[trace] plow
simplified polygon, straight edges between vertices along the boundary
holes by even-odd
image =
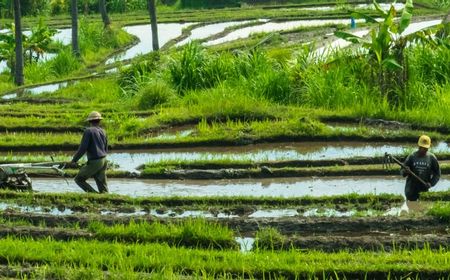
[[[0,189],[7,189],[21,191],[32,191],[32,181],[26,172],[32,171],[37,172],[44,174],[54,175],[59,176],[64,178],[65,172],[64,174],[65,163],[57,163],[53,162],[47,163],[28,163],[6,164],[0,164]]]

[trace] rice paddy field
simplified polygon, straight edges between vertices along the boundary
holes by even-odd
[[[0,1],[0,180],[5,172],[26,172],[32,181],[32,191],[0,188],[0,279],[448,279],[450,274],[450,230],[450,115],[450,4],[447,0],[380,2],[352,0],[224,0],[218,1],[198,0],[156,1],[159,50],[154,50],[146,0],[105,1],[111,24],[105,29],[97,1],[78,1],[80,58],[73,55],[70,1],[21,1],[24,42],[24,85],[14,83],[14,10],[11,1]],[[107,194],[84,193],[72,180],[79,170],[64,167],[78,148],[89,111],[100,111],[109,142]],[[386,153],[402,161],[416,149],[417,138],[424,133],[432,138],[431,152],[438,158],[442,173],[439,183],[416,202],[404,201],[404,183],[398,164],[386,161]]]

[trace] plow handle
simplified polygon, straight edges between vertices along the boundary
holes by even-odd
[[[389,154],[386,153],[387,157],[388,156],[404,169],[406,170],[408,168],[402,162],[393,156]],[[411,174],[411,175],[425,186],[428,186],[428,183],[427,183],[417,175],[413,172],[410,170],[409,174]]]

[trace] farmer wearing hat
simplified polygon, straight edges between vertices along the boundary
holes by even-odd
[[[408,201],[418,201],[421,192],[426,192],[432,187],[436,185],[440,178],[441,172],[438,161],[434,154],[428,152],[428,150],[431,146],[431,141],[430,137],[426,135],[421,135],[418,141],[418,150],[408,156],[404,163],[405,167],[401,171],[403,176],[407,178],[405,188],[405,196]],[[427,184],[425,185],[411,175],[413,173],[420,177]]]
[[[99,112],[93,111],[88,116],[86,120],[90,123],[89,127],[85,129],[78,151],[74,154],[72,161],[67,165],[72,166],[77,166],[77,162],[86,152],[87,156],[87,164],[81,167],[74,180],[85,192],[97,192],[91,185],[86,182],[88,178],[93,177],[97,185],[99,193],[107,193],[108,191],[106,177],[106,173],[107,163],[106,159],[107,151],[107,145],[108,145],[106,133],[100,126],[100,122],[103,118]]]

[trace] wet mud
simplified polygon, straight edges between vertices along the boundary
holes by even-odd
[[[411,235],[415,233],[426,233],[446,234],[448,224],[436,218],[428,217],[392,217],[316,217],[312,218],[296,217],[274,218],[235,218],[231,219],[211,218],[207,218],[206,221],[216,222],[226,226],[243,235],[253,235],[259,230],[271,227],[276,229],[281,233],[285,235],[315,235],[319,234],[340,235],[367,235],[388,234],[393,232],[401,233],[404,235]],[[48,227],[69,226],[78,225],[82,228],[86,227],[93,221],[98,221],[107,225],[122,224],[128,224],[132,221],[140,220],[149,222],[170,223],[175,223],[186,219],[180,218],[181,219],[168,218],[160,218],[149,215],[138,217],[107,215],[71,215],[57,216],[46,214],[18,213],[12,212],[2,212],[0,215],[3,219],[14,221],[25,221],[33,225],[38,226],[43,223]]]
[[[256,240],[256,245],[259,249],[290,250],[294,249],[305,250],[314,250],[328,252],[338,252],[343,250],[350,251],[358,251],[362,250],[369,251],[378,251],[389,252],[397,250],[410,250],[427,248],[433,250],[445,249],[449,247],[450,241],[450,235],[423,234],[405,235],[387,235],[383,236],[371,234],[361,236],[343,236],[335,235],[319,236],[297,237],[289,237],[285,240],[267,241]]]

